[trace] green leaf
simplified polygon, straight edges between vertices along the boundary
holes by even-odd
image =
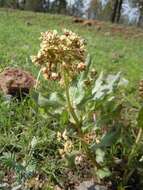
[[[29,175],[36,171],[36,161],[32,160],[31,160],[30,161],[26,167],[26,174]]]
[[[105,152],[98,148],[96,151],[96,159],[97,163],[102,163],[104,161],[105,153]]]
[[[60,116],[60,120],[61,126],[63,126],[69,122],[69,113],[67,111],[63,111]]]
[[[34,135],[31,141],[31,148],[34,149],[37,144],[37,139]]]
[[[69,89],[71,101],[72,101],[74,105],[76,105],[81,104],[79,103],[83,100],[85,93],[84,88],[83,90],[82,86],[76,87],[72,87],[74,86],[70,87],[70,89]]]
[[[75,86],[71,86],[70,89],[70,97],[74,105],[78,106],[79,109],[81,105],[79,104],[83,104],[82,105],[86,103],[88,99],[87,96],[87,92],[85,92],[85,87],[84,80],[87,79],[87,78],[89,71],[91,63],[92,63],[90,55],[88,55],[85,62],[86,66],[87,66],[85,71],[81,74],[79,79],[77,79],[79,80],[75,82],[78,82],[73,85]]]
[[[99,93],[97,92],[101,91],[101,86],[103,83],[103,72],[101,72],[100,75],[96,81],[94,87],[92,91],[92,94]]]
[[[115,75],[108,75],[106,79],[106,81],[103,76],[103,72],[101,72],[100,76],[98,78],[95,83],[94,87],[92,91],[92,95],[94,96],[93,99],[96,100],[101,99],[105,96],[113,92],[114,90],[115,89],[116,89],[120,80],[120,73],[118,73]]]
[[[121,132],[121,127],[120,126],[115,130],[111,130],[108,132],[107,133],[101,140],[102,141],[98,144],[94,144],[92,147],[92,148],[97,149],[98,148],[102,148],[109,147],[116,143],[120,136]]]
[[[8,168],[13,170],[17,172],[22,172],[24,170],[24,166],[23,166],[16,161],[16,157],[14,153],[7,152],[3,153],[3,154],[0,158],[1,163]]]
[[[92,61],[90,56],[88,53],[88,55],[85,62],[86,66],[86,70],[83,72],[82,73],[80,78],[79,81],[82,81],[87,78],[91,64],[92,64]]]
[[[59,102],[60,104],[64,104],[65,100],[64,96],[61,95],[63,94],[56,92],[54,92],[50,94],[50,96],[49,100],[52,101]]]
[[[52,93],[49,98],[46,98],[40,94],[39,93],[38,101],[38,105],[40,105],[42,107],[49,107],[58,108],[62,106],[63,106],[63,104],[62,100],[58,94],[56,93]]]
[[[119,137],[120,137],[120,133],[121,131],[122,130],[118,129],[114,131],[112,131],[112,130],[107,133],[102,139],[100,145],[100,146],[105,147],[111,146],[111,145],[115,144]]]
[[[138,114],[138,120],[137,118],[138,123],[138,127],[141,128],[143,128],[143,108],[142,106]]]
[[[128,86],[129,82],[127,79],[123,78],[122,77],[119,83],[119,86],[124,86],[124,87]]]
[[[69,167],[71,168],[75,167],[75,159],[79,152],[77,151],[73,151],[69,154],[67,154],[67,162]]]
[[[11,169],[15,169],[16,163],[16,159],[15,154],[8,152],[4,152],[2,156],[0,158],[1,163],[5,165],[7,167]]]
[[[117,87],[119,83],[121,78],[120,77],[120,72],[115,75],[108,75],[107,80],[106,78],[107,83],[107,87],[106,87],[108,90],[110,94],[114,89],[115,88]]]
[[[35,91],[33,91],[32,90],[31,95],[33,99],[36,103],[37,105],[38,103],[39,92]]]
[[[96,173],[100,179],[102,179],[106,177],[109,177],[111,174],[110,170],[106,167],[105,167],[101,169],[98,169]]]

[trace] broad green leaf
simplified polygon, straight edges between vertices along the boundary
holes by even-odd
[[[114,89],[115,88],[117,87],[120,81],[120,72],[115,75],[108,75],[107,80],[106,78],[107,84],[106,88],[107,88],[109,92],[107,93],[111,93]]]
[[[120,136],[121,129],[120,131],[119,127],[117,130],[113,131],[112,130],[107,133],[102,139],[100,145],[102,147],[106,147],[111,146],[116,143],[116,142]]]
[[[119,126],[116,130],[112,130],[108,132],[106,133],[108,134],[104,134],[106,135],[102,137],[104,138],[102,138],[100,143],[99,144],[95,144],[91,147],[94,149],[101,148],[109,147],[116,143],[120,136],[121,132],[121,127]]]
[[[109,177],[111,174],[110,170],[106,167],[103,168],[98,170],[97,171],[96,173],[100,179],[102,179],[106,177]]]
[[[51,98],[47,98],[43,97],[40,93],[38,99],[38,104],[42,107],[49,107],[58,108],[62,106],[63,106],[61,101],[57,95],[55,94],[57,93],[52,93],[50,97]]]
[[[96,159],[97,163],[102,163],[104,161],[105,153],[105,152],[98,148],[96,151]]]
[[[117,73],[117,75],[108,75],[108,78],[107,76],[106,81],[103,76],[103,72],[102,72],[99,77],[96,81],[94,87],[92,91],[92,95],[94,96],[93,99],[96,100],[103,98],[104,96],[109,94],[113,92],[116,87],[117,87],[120,80],[120,73]]]
[[[38,100],[38,104],[42,107],[48,106],[52,106],[56,103],[55,102],[51,102],[48,98],[46,98],[40,94],[39,93]],[[56,105],[55,104],[55,106],[56,106]]]
[[[68,166],[72,168],[75,167],[75,160],[76,156],[80,153],[77,151],[73,151],[69,154],[67,154],[67,160]]]
[[[72,101],[74,105],[76,105],[81,104],[79,103],[83,100],[85,93],[84,88],[83,90],[82,86],[76,87],[72,87],[74,86],[70,87],[70,89],[69,89],[71,101]]]
[[[65,99],[64,96],[61,96],[63,95],[57,92],[54,92],[50,94],[50,96],[49,100],[52,101],[58,102],[62,104],[64,104]]]
[[[121,78],[119,84],[119,86],[126,86],[124,87],[128,86],[129,82],[127,79],[123,78]]]

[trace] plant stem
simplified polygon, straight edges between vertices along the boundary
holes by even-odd
[[[75,126],[74,124],[74,126],[79,133],[81,133],[81,128],[80,127],[81,125],[79,120],[75,112],[70,99],[69,88],[69,81],[67,76],[66,78],[66,73],[64,73],[64,79],[65,85],[65,89],[67,101],[68,106],[70,114],[71,114],[76,124]]]
[[[67,101],[68,106],[70,114],[71,114],[75,122],[74,128],[75,128],[80,139],[82,144],[82,146],[88,157],[92,162],[96,168],[101,168],[99,164],[97,163],[95,158],[88,145],[84,140],[84,135],[81,129],[82,125],[82,122],[80,121],[79,120],[72,105],[70,98],[69,89],[69,84],[68,75],[67,77],[65,72],[64,71],[64,75],[65,89]]]
[[[37,77],[35,87],[35,91],[37,89],[39,80],[42,70],[41,68],[40,70]]]
[[[135,168],[133,168],[128,174],[128,170],[131,163],[136,154],[138,147],[140,144],[140,142],[143,136],[143,129],[141,128],[140,128],[135,142],[132,147],[132,149],[130,153],[128,158],[130,158],[128,160],[127,167],[124,173],[123,182],[124,180],[124,185],[128,185],[127,184],[129,180],[129,179],[135,170]]]

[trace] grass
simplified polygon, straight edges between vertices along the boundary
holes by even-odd
[[[69,29],[79,34],[86,39],[88,50],[92,57],[94,66],[98,71],[104,70],[106,72],[116,72],[121,71],[124,77],[128,79],[131,87],[136,88],[138,81],[142,78],[143,68],[143,45],[142,34],[137,36],[138,30],[134,28],[129,28],[133,31],[132,36],[125,36],[124,34],[114,33],[110,32],[110,24],[106,24],[99,32],[95,27],[87,27],[73,23],[71,17],[69,17],[58,15],[53,15],[37,13],[8,10],[0,9],[0,70],[2,70],[6,67],[17,66],[32,72],[36,77],[38,73],[38,69],[31,63],[30,56],[37,53],[39,46],[39,37],[41,32],[51,29],[61,30],[63,28]],[[46,120],[46,115],[44,114],[42,109],[38,110],[37,107],[32,100],[26,100],[20,103],[14,102],[7,104],[3,97],[0,97],[0,156],[4,152],[10,152],[16,154],[17,159],[22,158],[25,160],[30,159],[30,145],[34,135],[37,138],[38,144],[35,151],[35,161],[41,160],[37,166],[40,171],[44,171],[47,175],[56,180],[56,173],[58,173],[62,167],[61,163],[57,163],[56,156],[56,143],[54,142],[55,138],[54,134],[50,127],[50,120]],[[53,85],[49,88],[53,90]],[[0,170],[0,180],[2,175]],[[43,86],[43,91],[45,90]],[[49,160],[51,160],[49,165]]]
[[[93,27],[84,27],[80,25],[72,23],[72,18],[58,15],[41,14],[37,13],[14,11],[5,11],[1,10],[0,13],[0,68],[4,68],[6,66],[19,66],[29,70],[36,74],[35,68],[30,61],[30,55],[37,53],[39,46],[39,40],[40,32],[45,31],[51,29],[61,30],[61,28],[67,28],[72,30],[78,33],[86,39],[89,52],[92,56],[94,65],[97,70],[104,70],[108,72],[113,72],[122,71],[123,75],[130,81],[131,85],[135,84],[142,78],[143,68],[142,59],[143,61],[143,52],[142,54],[143,44],[142,37],[135,38],[134,36],[136,36],[138,31],[133,28],[130,29],[135,31],[130,37],[126,38],[124,35],[108,33],[106,29],[102,31],[98,31]]]

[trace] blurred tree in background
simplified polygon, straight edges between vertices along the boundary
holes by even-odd
[[[121,11],[123,2],[123,0],[113,0],[115,1],[111,3],[113,3],[112,13],[111,20],[113,23],[115,22],[119,23],[121,15]]]
[[[70,14],[71,15],[82,17],[84,13],[83,6],[84,8],[84,0],[75,0],[74,3],[74,4],[68,6],[70,7],[67,7],[68,11]]]
[[[19,1],[17,0],[0,0],[0,6],[4,7],[15,8],[19,8]]]
[[[121,15],[121,11],[123,2],[123,0],[111,0],[107,1],[106,5],[103,6],[102,1],[98,0],[92,0],[90,4],[90,7],[88,11],[89,11],[89,14],[91,14],[95,13],[96,17],[97,18],[101,20],[106,20],[110,21],[109,20],[114,23],[115,22],[119,23]]]
[[[40,11],[42,11],[43,7],[43,1],[41,0],[26,0],[25,2],[25,6],[24,6],[26,10]]]
[[[138,26],[143,27],[143,0],[139,0],[139,3],[140,15],[138,23]]]
[[[49,11],[56,12],[54,13],[66,14],[67,13],[66,9],[67,11],[67,1],[65,0],[55,0],[52,4]]]
[[[3,7],[23,9],[26,10],[39,11],[63,14],[67,14],[75,16],[84,17],[93,19],[97,19],[101,20],[110,21],[113,23],[128,23],[128,21],[130,25],[130,19],[129,21],[128,15],[123,15],[122,13],[124,8],[129,10],[125,10],[125,12],[129,14],[129,16],[135,16],[134,18],[138,15],[137,19],[133,19],[134,23],[132,24],[136,24],[143,27],[143,0],[0,0],[0,6]]]

